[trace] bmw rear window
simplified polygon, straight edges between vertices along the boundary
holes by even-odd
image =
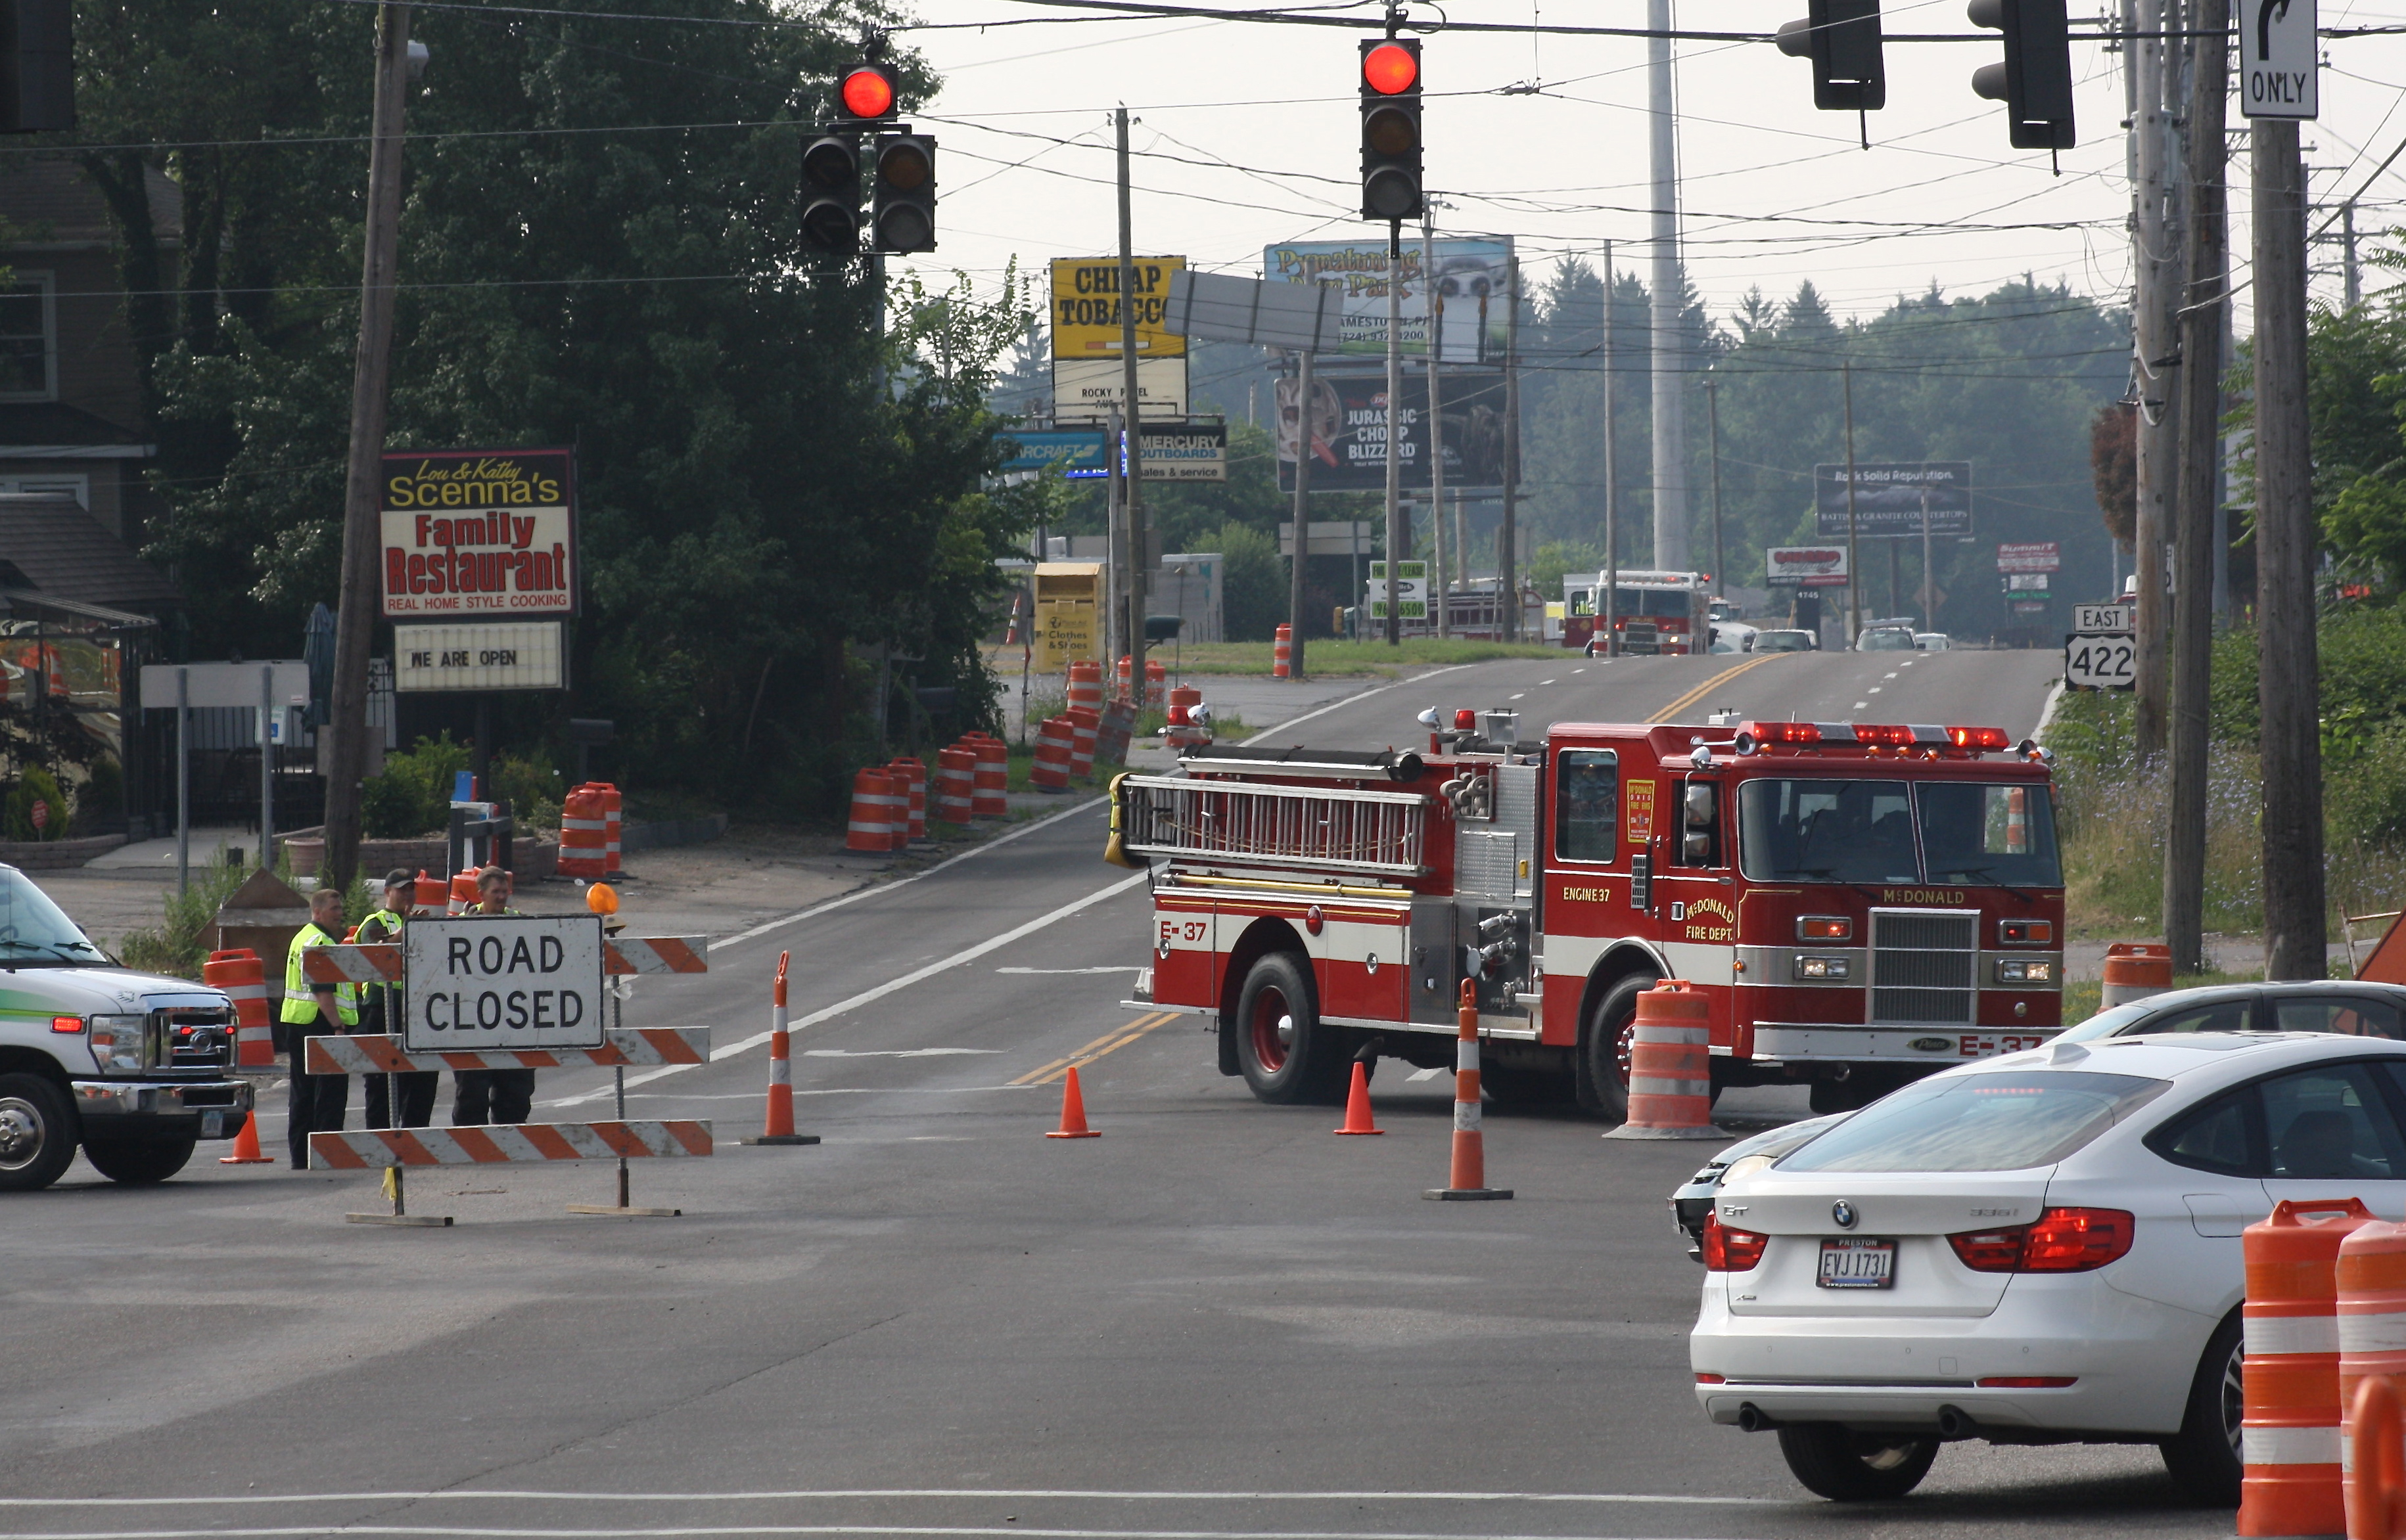
[[[2018,1170],[2051,1165],[2070,1155],[2170,1086],[2168,1081],[2088,1071],[2000,1071],[1928,1080],[1885,1097],[1776,1163],[1782,1171],[1910,1173]]]

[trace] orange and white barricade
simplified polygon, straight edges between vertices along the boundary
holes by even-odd
[[[1118,660],[1115,668],[1113,695],[1115,699],[1133,699],[1132,681],[1133,658],[1128,655],[1123,655]]]
[[[1276,627],[1273,655],[1273,678],[1283,680],[1292,678],[1292,647],[1293,629],[1291,625],[1282,623]]]
[[[1067,717],[1054,717],[1046,720],[1040,727],[1029,780],[1038,790],[1050,793],[1066,792],[1069,785],[1074,744],[1074,729]]]
[[[311,1133],[309,1169],[339,1171],[399,1167],[711,1155],[714,1149],[712,1124],[708,1120],[498,1125]]]
[[[1667,980],[1638,995],[1633,1033],[1627,1120],[1605,1137],[1634,1139],[1727,1138],[1732,1137],[1710,1123],[1709,1009],[1705,996],[1686,981]]]
[[[1465,978],[1460,986],[1457,1019],[1457,1073],[1449,1182],[1445,1188],[1423,1191],[1423,1198],[1444,1201],[1512,1199],[1513,1190],[1487,1187],[1484,1174],[1479,1019],[1474,982]]]
[[[1148,709],[1165,709],[1167,701],[1167,671],[1158,660],[1149,658],[1145,664],[1144,706]]]
[[[894,848],[888,808],[894,800],[892,777],[883,770],[863,769],[856,772],[847,826],[846,849],[851,852],[883,854]]]
[[[256,953],[245,948],[213,952],[203,967],[204,982],[227,994],[234,1009],[235,1067],[242,1069],[273,1069],[276,1065],[263,963]]]
[[[1094,661],[1073,661],[1068,667],[1066,692],[1067,705],[1073,707],[1082,706],[1099,711],[1102,701],[1101,663]]]
[[[770,1055],[770,1082],[767,1093],[763,1134],[741,1141],[748,1146],[795,1146],[818,1144],[818,1136],[801,1136],[795,1132],[788,1021],[787,991],[790,953],[781,953],[773,981]]]
[[[927,785],[927,770],[924,762],[914,757],[905,756],[890,761],[887,771],[902,781],[905,799],[903,827],[896,847],[926,840]]]
[[[2325,1202],[2280,1202],[2268,1219],[2247,1227],[2243,1236],[2245,1275],[2242,1494],[2236,1533],[2255,1540],[2344,1533],[2337,1272],[2343,1241],[2374,1217],[2356,1198]]]
[[[1073,777],[1083,779],[1091,775],[1097,756],[1100,719],[1099,712],[1083,707],[1071,707],[1063,714],[1071,726],[1072,737],[1070,772]]]
[[[2144,942],[2116,942],[2109,945],[2103,962],[2102,1007],[2110,1008],[2169,991],[2172,985],[2172,952],[2167,944]]]
[[[973,750],[952,747],[940,750],[935,780],[933,815],[938,821],[955,826],[966,826],[970,822],[976,757]]]
[[[977,757],[973,773],[972,815],[976,820],[1000,820],[1008,817],[1007,790],[1009,754],[1008,746],[1000,740],[981,732],[964,739],[964,745],[971,748]]]
[[[607,875],[606,820],[600,791],[588,784],[572,789],[563,804],[558,869],[561,874],[587,881],[601,880]]]
[[[1113,765],[1125,765],[1136,722],[1136,710],[1132,703],[1124,699],[1115,699],[1105,707],[1098,725],[1096,756],[1097,762]]]
[[[2406,1225],[2377,1220],[2356,1224],[2341,1244],[2335,1267],[2337,1377],[2341,1406],[2355,1406],[2360,1384],[2371,1378],[2395,1382],[2406,1370]],[[2365,1495],[2365,1450],[2342,1435],[2342,1486],[2350,1536],[2359,1533]],[[2384,1530],[2383,1540],[2391,1540],[2396,1532]]]
[[[616,877],[622,869],[623,825],[623,796],[614,784],[595,784],[601,798],[604,825],[604,848],[605,876]]]

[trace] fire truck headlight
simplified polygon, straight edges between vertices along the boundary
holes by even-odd
[[[1843,956],[1821,956],[1801,955],[1795,959],[1794,977],[1799,981],[1827,982],[1847,980],[1850,974],[1850,959]]]
[[[2053,960],[2006,959],[1996,963],[1997,982],[2003,984],[2047,984],[2055,982]]]

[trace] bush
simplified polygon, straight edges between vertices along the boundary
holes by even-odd
[[[46,770],[35,765],[23,768],[16,786],[8,794],[5,809],[7,837],[14,841],[55,841],[67,835],[72,811],[56,779]],[[33,808],[37,801],[46,807],[45,821],[38,828],[34,822]]]
[[[124,812],[124,794],[122,771],[116,757],[104,756],[92,763],[74,796],[75,823],[78,832],[88,834],[95,831],[100,825],[120,818]]]
[[[568,790],[564,776],[545,756],[504,755],[496,756],[492,762],[490,794],[507,798],[521,831],[538,826],[557,829],[560,817],[560,808]]]
[[[1232,641],[1270,641],[1277,626],[1288,618],[1290,598],[1287,563],[1281,556],[1276,541],[1257,530],[1233,520],[1223,526],[1216,539],[1224,560],[1224,621],[1225,636]]]
[[[362,784],[362,818],[364,834],[374,838],[405,839],[446,830],[449,805],[457,773],[470,769],[470,747],[453,742],[447,730],[438,739],[419,739],[413,750],[387,754],[383,772]]]

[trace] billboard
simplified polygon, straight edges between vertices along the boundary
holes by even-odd
[[[1508,342],[1512,281],[1512,242],[1502,240],[1441,240],[1434,243],[1434,275],[1428,273],[1422,243],[1406,241],[1401,257],[1401,351],[1409,356],[1426,356],[1434,293],[1442,363],[1501,365]],[[1329,284],[1339,291],[1341,306],[1337,337],[1337,353],[1383,356],[1386,348],[1389,256],[1383,236],[1352,241],[1295,242],[1265,248],[1264,276],[1271,283]]]
[[[1972,466],[1970,462],[1855,462],[1853,507],[1854,531],[1861,536],[1904,536],[1922,533],[1925,493],[1932,535],[1961,536],[1971,532]],[[1817,464],[1814,471],[1817,535],[1825,541],[1848,534],[1847,466],[1841,464]]]
[[[1143,426],[1139,434],[1141,481],[1215,482],[1225,481],[1228,432],[1224,421]]]
[[[1120,263],[1116,256],[1088,259],[1054,259],[1050,265],[1052,326],[1054,360],[1120,359],[1123,343],[1123,324],[1118,304]],[[1139,358],[1183,358],[1186,353],[1186,337],[1163,328],[1171,276],[1185,269],[1184,257],[1134,257],[1136,292],[1136,344]]]
[[[1842,544],[1770,548],[1766,550],[1766,582],[1771,585],[1794,585],[1802,586],[1844,586],[1848,579],[1847,549]]]
[[[573,449],[559,448],[385,452],[380,497],[382,613],[387,619],[523,618],[573,615],[577,610],[578,579]]]
[[[1002,436],[1012,444],[1013,453],[999,469],[1006,473],[1042,470],[1046,465],[1058,464],[1065,479],[1099,479],[1108,473],[1104,431],[1090,428],[1080,430],[1015,430]]]
[[[1125,399],[1125,365],[1118,358],[1073,360],[1055,357],[1054,364],[1054,418],[1059,421],[1104,420],[1114,406],[1123,406]],[[1139,358],[1138,387],[1143,417],[1183,417],[1187,412],[1188,360],[1183,357]]]
[[[1385,375],[1381,374],[1314,374],[1311,492],[1384,490],[1386,471]],[[1478,497],[1502,487],[1508,430],[1502,371],[1445,369],[1439,384],[1446,489]],[[1421,490],[1430,487],[1426,376],[1416,373],[1405,375],[1398,445],[1403,487]],[[1295,455],[1300,439],[1297,380],[1291,377],[1278,381],[1275,433],[1281,490],[1291,492],[1295,482]]]
[[[559,622],[485,623],[395,626],[395,688],[402,691],[475,691],[511,689],[559,689],[566,687],[566,652]]]
[[[2050,573],[2060,570],[2060,546],[2059,542],[2037,542],[2033,543],[2001,543],[1997,548],[1997,570],[2003,573]]]

